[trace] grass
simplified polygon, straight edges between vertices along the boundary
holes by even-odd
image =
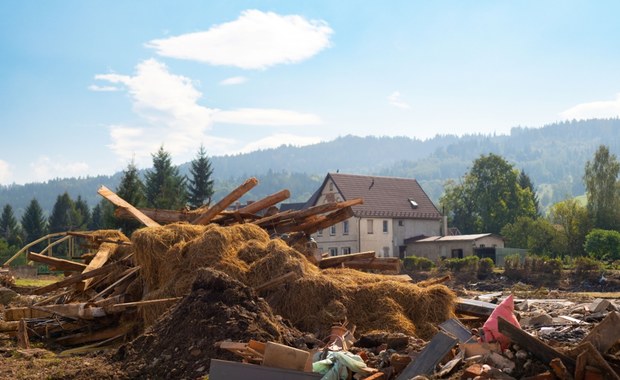
[[[15,286],[20,287],[40,287],[48,285],[56,282],[61,279],[56,277],[50,276],[46,276],[43,278],[15,278]]]

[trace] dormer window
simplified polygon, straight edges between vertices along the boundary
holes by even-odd
[[[414,199],[410,198],[408,200],[412,208],[416,209],[417,207],[418,209],[418,204]]]

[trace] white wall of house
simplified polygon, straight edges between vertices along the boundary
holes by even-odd
[[[337,224],[312,235],[315,240],[316,241],[320,251],[329,253],[332,255],[340,255],[350,253],[355,253],[359,252],[359,241],[358,218],[353,217],[345,221]],[[348,224],[348,233],[346,230]]]
[[[407,255],[412,256],[425,257],[436,262],[442,258],[440,257],[451,258],[457,255],[461,249],[463,257],[474,255],[474,248],[491,247],[504,248],[504,242],[501,237],[490,235],[491,236],[482,237],[475,240],[460,240],[429,242],[417,242],[412,243],[407,246]]]
[[[393,238],[393,231],[392,220],[389,218],[361,218],[359,223],[360,225],[360,251],[375,251],[377,257],[394,257]]]
[[[398,256],[400,246],[404,246],[404,240],[412,237],[421,235],[430,236],[436,236],[440,234],[441,220],[402,219],[393,219],[392,223],[394,246],[393,244],[394,256]],[[407,255],[409,251],[407,248]]]

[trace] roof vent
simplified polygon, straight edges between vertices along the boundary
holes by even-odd
[[[412,208],[414,208],[414,209],[418,208],[418,203],[414,200],[411,198],[408,199],[408,200]]]

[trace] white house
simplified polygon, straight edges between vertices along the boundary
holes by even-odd
[[[345,221],[312,235],[321,251],[336,255],[367,251],[375,251],[378,257],[406,257],[406,239],[422,235],[428,236],[439,235],[442,217],[438,210],[415,179],[402,178],[329,173],[320,187],[307,202],[305,207],[362,198],[365,203],[352,207],[354,216]]]

